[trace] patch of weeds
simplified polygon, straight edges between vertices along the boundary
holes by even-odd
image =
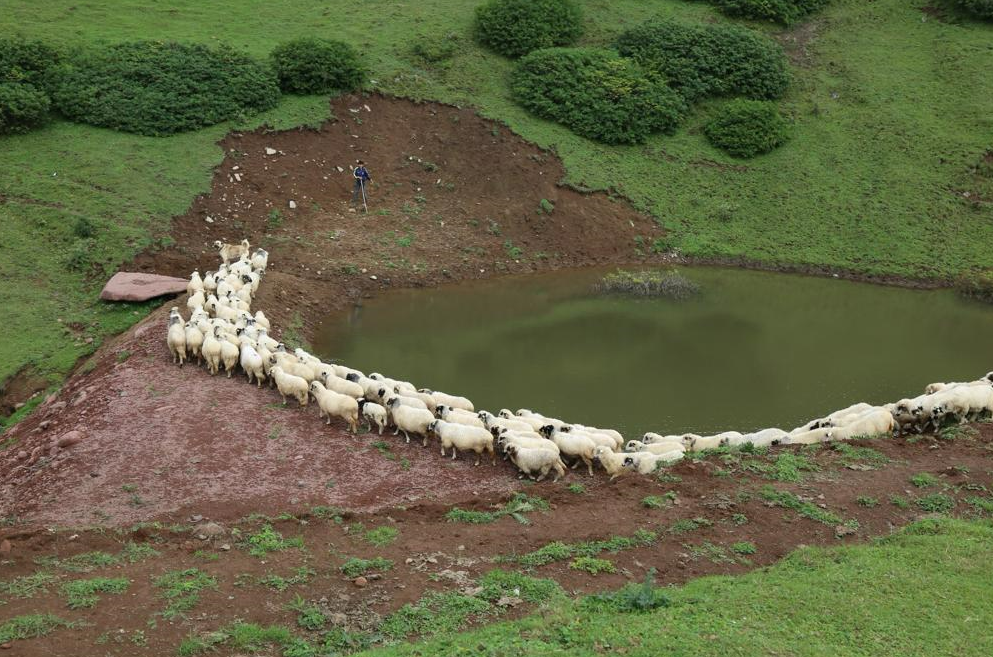
[[[938,430],[937,437],[942,440],[954,440],[964,438],[974,438],[977,434],[975,429],[967,425],[952,425]]]
[[[138,485],[131,483],[121,485],[121,490],[126,493],[134,493],[138,491]]]
[[[566,487],[568,491],[574,494],[586,494],[586,489],[584,485],[580,483],[571,483]]]
[[[657,475],[656,480],[662,483],[678,483],[682,481],[682,478],[678,475],[673,474],[666,472],[662,471]]]
[[[415,237],[412,232],[406,235],[395,238],[395,242],[398,247],[404,248],[409,247],[413,244]]]
[[[397,539],[399,532],[396,528],[385,526],[381,526],[367,531],[362,535],[365,541],[376,547],[383,547],[392,543]]]
[[[815,521],[834,526],[842,523],[842,518],[809,502],[804,501],[794,494],[787,491],[779,491],[770,486],[764,486],[760,491],[760,495],[768,504],[790,509],[802,516]]]
[[[910,478],[910,483],[917,488],[925,488],[935,486],[940,483],[937,477],[929,473],[918,473]]]
[[[283,222],[283,215],[279,209],[274,208],[269,211],[267,218],[267,223],[269,228],[273,229],[277,228],[281,226]]]
[[[380,633],[391,639],[399,640],[412,635],[430,635],[445,632],[453,632],[464,626],[471,618],[492,613],[492,606],[486,600],[451,592],[442,593],[430,591],[415,604],[407,604],[385,618],[379,629]]]
[[[864,495],[861,495],[856,498],[856,503],[860,506],[871,508],[875,507],[879,505],[879,500],[873,497]]]
[[[736,513],[731,516],[731,522],[736,525],[740,526],[748,523],[750,521],[745,514]]]
[[[293,600],[285,605],[286,609],[298,612],[297,619],[297,625],[302,628],[311,631],[317,631],[323,629],[328,620],[318,606],[309,603],[298,594]]]
[[[396,455],[392,451],[392,449],[389,443],[383,440],[377,440],[371,444],[379,453],[389,460],[396,460]]]
[[[160,576],[153,581],[153,587],[162,589],[161,596],[168,601],[166,608],[160,614],[167,620],[173,620],[179,617],[184,617],[186,612],[192,609],[199,601],[199,593],[205,589],[217,589],[218,584],[216,578],[196,568],[172,571]]]
[[[220,554],[212,552],[208,552],[204,550],[197,550],[193,553],[193,557],[199,559],[210,562],[211,561],[218,561],[220,558]]]
[[[79,573],[87,573],[99,568],[117,565],[120,559],[116,556],[105,552],[96,551],[83,553],[63,559],[59,559],[55,557],[42,557],[34,560],[39,565],[50,567],[57,567],[68,572]]]
[[[149,545],[145,544],[138,544],[130,540],[124,547],[119,554],[119,558],[132,564],[140,562],[146,559],[160,555],[160,552],[156,550]]]
[[[125,349],[117,352],[116,357],[117,362],[122,363],[126,361],[131,357],[132,353],[128,350]]]
[[[692,560],[706,559],[716,564],[727,563],[734,563],[735,559],[727,554],[727,551],[722,546],[706,541],[705,541],[699,545],[691,544],[684,544]]]
[[[491,602],[496,602],[502,597],[518,597],[527,602],[538,604],[563,593],[562,589],[555,580],[544,578],[535,578],[516,572],[495,569],[488,572],[479,579],[477,584],[484,589],[478,596]]]
[[[934,493],[915,500],[915,504],[924,511],[928,513],[946,513],[952,510],[956,505],[955,499],[948,495],[940,493]]]
[[[550,201],[544,198],[542,198],[539,203],[539,206],[537,212],[539,214],[552,214],[555,208],[554,204]]]
[[[99,600],[98,593],[121,593],[127,590],[129,586],[129,580],[125,578],[94,578],[86,580],[76,580],[62,584],[61,591],[67,602],[67,606],[71,609],[92,608]]]
[[[569,569],[581,570],[595,576],[601,573],[605,573],[612,574],[617,572],[616,566],[610,560],[593,557],[582,556],[575,559],[569,565]]]
[[[504,241],[503,247],[508,257],[515,260],[520,259],[523,255],[523,250],[519,247],[515,246],[509,239]]]
[[[47,586],[55,581],[56,577],[45,571],[40,571],[33,574],[15,578],[9,581],[0,581],[0,594],[6,597],[19,598],[30,598],[37,594],[47,592]]]
[[[236,621],[229,625],[201,636],[191,635],[180,644],[179,651],[180,657],[188,657],[210,651],[216,650],[217,646],[226,645],[236,652],[257,653],[269,646],[281,647],[283,657],[312,657],[317,653],[304,641],[294,636],[288,628],[281,626],[263,627],[255,624]]]
[[[861,463],[878,468],[890,462],[890,459],[877,450],[867,447],[855,446],[846,442],[837,441],[831,444],[832,450],[839,454],[841,463],[845,466],[853,465],[857,463]]]
[[[491,220],[488,220],[487,232],[494,236],[498,237],[502,235],[502,231],[499,223]]]
[[[274,425],[270,430],[267,436],[267,440],[278,440],[281,434],[282,428],[280,425]]]
[[[267,522],[259,532],[248,536],[246,541],[249,552],[252,556],[262,557],[271,552],[276,551],[281,551],[290,548],[304,548],[304,543],[302,537],[297,537],[286,539],[269,524]]]
[[[690,532],[705,527],[710,527],[713,523],[708,519],[700,517],[676,520],[671,526],[668,531],[672,534],[681,534]]]
[[[993,515],[993,498],[973,496],[964,499],[965,503],[973,507],[973,509],[977,514]]]
[[[0,643],[7,643],[14,640],[20,640],[44,636],[59,628],[65,627],[70,628],[76,625],[54,615],[47,614],[32,614],[15,617],[0,625]]]
[[[581,603],[584,607],[626,613],[642,613],[656,609],[671,606],[671,601],[662,588],[655,586],[655,576],[656,570],[652,567],[641,584],[630,583],[615,592],[598,594],[587,597]]]
[[[317,518],[333,520],[336,524],[341,524],[343,521],[343,517],[344,511],[336,507],[326,506],[315,506],[310,509],[310,515]]]
[[[773,469],[769,476],[769,478],[779,481],[788,482],[797,482],[801,481],[803,472],[814,472],[820,469],[816,464],[802,455],[789,452],[785,452],[778,455],[773,464]]]
[[[317,574],[315,570],[307,566],[301,566],[294,570],[294,575],[288,578],[277,575],[270,574],[258,579],[257,583],[280,592],[284,591],[291,586],[306,584]]]
[[[670,504],[666,498],[661,496],[651,495],[644,497],[641,501],[641,505],[646,508],[655,509],[667,508]]]
[[[394,565],[394,561],[380,557],[376,557],[372,559],[367,559],[354,557],[349,559],[338,569],[348,578],[353,579],[371,572],[384,572],[392,569]]]
[[[741,555],[751,555],[757,553],[757,548],[754,543],[746,541],[742,542],[737,542],[731,545],[732,552]]]
[[[897,495],[892,495],[889,499],[890,503],[898,508],[905,510],[910,508],[911,505],[909,500],[903,496]]]
[[[522,524],[530,523],[523,514],[538,511],[547,511],[549,507],[548,502],[539,497],[532,497],[522,493],[517,493],[506,503],[493,511],[477,511],[465,510],[455,507],[446,513],[446,519],[451,522],[464,522],[472,524],[486,524],[494,522],[504,516],[510,516]]]
[[[360,272],[360,268],[354,265],[348,264],[340,267],[340,271],[346,275],[358,275]]]
[[[535,551],[513,558],[504,559],[511,561],[515,561],[525,568],[535,568],[546,564],[579,556],[593,556],[604,551],[615,552],[636,547],[643,547],[653,544],[657,539],[657,533],[639,528],[631,537],[615,536],[607,540],[568,544],[557,541],[550,543]]]

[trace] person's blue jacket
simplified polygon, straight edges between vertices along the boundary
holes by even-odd
[[[365,181],[370,181],[370,176],[367,170],[364,166],[360,166],[353,170],[353,176],[357,179],[361,179]]]

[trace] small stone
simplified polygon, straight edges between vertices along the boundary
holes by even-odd
[[[2,649],[7,650],[12,648],[13,647],[12,643],[8,642],[5,643],[1,644],[0,645],[0,649]]]
[[[342,167],[338,166],[336,168],[339,173],[343,173],[344,171],[344,169]]]
[[[290,200],[288,203],[288,207],[291,209],[296,209],[297,207],[297,205],[295,201],[294,200]]]
[[[84,435],[79,430],[74,430],[66,433],[61,436],[56,443],[58,447],[63,448],[69,447],[77,444],[83,441]]]
[[[524,601],[518,597],[504,596],[499,598],[496,604],[499,607],[515,607],[521,604]]]
[[[348,620],[347,616],[343,613],[338,612],[330,615],[329,619],[332,625],[339,626],[343,626],[347,624]]]
[[[10,553],[12,549],[12,543],[7,539],[3,539],[5,540],[0,541],[0,554],[5,554],[5,555]]]
[[[225,543],[220,545],[218,549],[222,551],[229,551],[231,548],[230,544]]]
[[[224,527],[217,523],[213,522],[207,522],[199,525],[194,528],[195,535],[199,538],[202,536],[201,540],[205,540],[208,538],[217,538],[226,535],[226,531]]]
[[[205,217],[205,222],[209,224],[210,224],[214,223],[214,219],[209,216]]]
[[[265,154],[269,156],[271,156],[277,154],[277,150],[270,147],[266,147],[265,150]]]
[[[24,450],[19,450],[21,451],[18,451],[16,456],[17,460],[23,460],[28,458],[29,454],[28,452]]]
[[[194,515],[190,517],[190,521],[195,523],[199,523],[203,520],[203,516],[198,514],[199,515]]]
[[[835,528],[835,536],[839,538],[855,534],[857,531],[856,529],[850,526],[846,525],[840,525]]]
[[[367,586],[368,582],[367,578],[361,576],[356,578],[353,582],[357,587],[361,588]]]
[[[368,277],[372,280],[378,280],[377,276],[375,275],[371,275]]]
[[[45,420],[41,422],[40,422],[38,426],[38,428],[42,429],[42,430],[46,429],[51,425],[51,421],[49,420]]]
[[[72,534],[68,539],[69,541],[73,541],[79,538],[79,534]]]

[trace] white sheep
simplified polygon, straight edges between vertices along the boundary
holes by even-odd
[[[686,451],[692,451],[696,452],[711,449],[718,449],[722,444],[724,439],[720,435],[708,436],[701,436],[694,434],[683,434],[682,441],[685,447]]]
[[[167,334],[167,345],[174,359],[174,363],[178,363],[181,368],[186,358],[186,347],[185,326],[181,316],[177,314],[170,317]]]
[[[488,429],[484,421],[479,418],[476,414],[460,409],[453,408],[443,404],[439,404],[436,408],[435,415],[445,421],[479,428]]]
[[[219,254],[225,265],[227,265],[233,260],[237,260],[244,256],[248,255],[250,247],[250,243],[247,239],[243,239],[240,244],[230,244],[224,243],[219,240],[214,242],[214,246],[218,249]]]
[[[184,331],[185,335],[186,349],[190,356],[197,359],[198,363],[202,362],[201,351],[204,338],[204,334],[200,330],[192,319],[186,323]]]
[[[267,331],[271,330],[271,323],[262,311],[260,310],[255,312],[254,318],[257,324],[262,327]]]
[[[188,296],[191,296],[197,292],[203,292],[205,288],[203,281],[198,270],[194,270],[191,275],[190,280],[187,286],[187,292]]]
[[[684,458],[684,452],[681,450],[672,450],[674,451],[659,454],[655,454],[648,452],[641,452],[627,453],[623,455],[624,460],[623,463],[624,467],[635,471],[641,474],[649,474],[653,473],[663,466],[673,464]]]
[[[321,417],[327,416],[327,424],[330,425],[332,416],[338,417],[345,420],[348,425],[348,430],[353,433],[358,433],[359,406],[355,398],[326,389],[321,382],[314,380],[310,385],[310,391],[318,405]]]
[[[491,461],[495,466],[495,454],[493,444],[493,436],[484,428],[455,423],[437,419],[427,426],[427,430],[438,436],[441,444],[441,453],[444,457],[448,448],[452,448],[452,459],[456,459],[458,450],[471,451],[476,453],[475,467],[479,465],[482,454],[487,452],[491,457]]]
[[[534,479],[537,472],[537,481],[542,481],[552,469],[557,473],[552,482],[557,482],[560,477],[564,477],[566,473],[565,466],[557,452],[540,448],[532,448],[516,445],[508,445],[507,454],[516,467],[525,475]]]
[[[444,404],[450,407],[472,412],[476,411],[471,401],[464,397],[449,395],[445,393],[423,388],[418,390],[420,392],[430,394],[437,404]]]
[[[393,386],[393,390],[396,394],[400,394],[404,396],[420,399],[425,405],[427,409],[433,413],[436,413],[438,404],[431,394],[421,392],[413,388],[413,386],[405,382],[399,382]]]
[[[658,454],[673,451],[685,451],[685,445],[680,441],[672,441],[645,443],[635,440],[631,440],[626,444],[624,448],[626,452],[648,452]]]
[[[202,289],[195,292],[191,295],[189,297],[186,304],[187,308],[192,312],[196,311],[199,308],[203,307],[206,302],[206,298],[203,290]]]
[[[284,406],[287,402],[287,395],[295,398],[301,406],[307,406],[309,393],[309,384],[305,379],[286,372],[278,365],[274,365],[270,370],[270,374],[283,400]]]
[[[239,362],[241,351],[239,345],[234,342],[222,333],[220,342],[221,346],[221,359],[227,374],[227,378],[231,378],[234,370]]]
[[[627,473],[624,467],[624,462],[628,455],[623,453],[616,453],[608,447],[604,445],[598,445],[593,452],[593,461],[600,464],[610,476],[611,481],[620,476]]]
[[[806,445],[824,442],[830,440],[831,427],[822,427],[815,429],[789,434],[788,438],[785,444],[799,444]]]
[[[205,334],[203,343],[201,347],[201,353],[208,367],[208,370],[211,375],[216,375],[219,370],[221,362],[221,341],[218,335],[220,329],[215,327]]]
[[[241,339],[240,356],[240,364],[248,379],[248,383],[256,382],[258,387],[260,387],[266,376],[264,369],[262,356],[258,352],[250,339],[246,337]]]
[[[277,352],[270,356],[270,366],[278,365],[286,372],[304,379],[309,383],[316,379],[316,374],[313,367],[307,364],[302,363],[292,355],[285,352]]]
[[[378,433],[380,437],[387,423],[387,410],[382,406],[368,400],[363,397],[357,400],[361,416],[367,420],[367,431],[371,431],[373,424],[378,425]]]
[[[384,388],[380,388],[375,395],[388,407],[391,400],[398,400],[397,403],[403,406],[427,411],[426,404],[419,399],[394,394]]]
[[[318,378],[328,389],[339,393],[348,395],[356,399],[364,397],[364,390],[358,384],[339,377],[334,374],[333,371],[323,371],[318,374]]]
[[[402,431],[408,444],[410,441],[410,433],[423,436],[423,445],[427,446],[428,433],[427,428],[436,418],[427,410],[402,405],[400,396],[393,396],[386,404],[387,411],[391,414],[396,429],[394,435]]]
[[[257,248],[251,258],[251,265],[254,270],[263,272],[266,270],[268,261],[268,252],[261,248]]]
[[[514,433],[504,429],[503,431],[494,437],[497,445],[505,454],[509,445],[515,445],[532,449],[545,449],[553,452],[557,455],[560,454],[560,450],[554,442],[536,435],[522,435]]]
[[[849,440],[860,436],[867,437],[883,434],[891,434],[895,428],[895,420],[890,412],[882,408],[876,408],[865,413],[857,418],[847,421],[844,425],[828,428],[828,440]]]
[[[511,419],[495,416],[487,411],[483,410],[477,413],[477,417],[488,430],[492,430],[495,427],[503,427],[517,431],[533,431],[535,430],[532,424],[514,419]]]
[[[773,445],[777,445],[785,442],[789,435],[786,431],[778,428],[769,428],[755,432],[744,434],[738,443],[742,445],[750,443],[755,447],[767,447]]]
[[[592,462],[593,452],[597,445],[587,436],[560,431],[553,425],[545,425],[542,429],[541,434],[556,443],[562,455],[568,456],[574,459],[573,470],[581,461],[587,465],[589,475],[593,475]]]

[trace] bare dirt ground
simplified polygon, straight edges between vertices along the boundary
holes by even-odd
[[[286,604],[296,596],[319,607],[329,628],[371,637],[383,617],[430,591],[473,591],[479,576],[495,567],[518,570],[522,564],[493,559],[530,552],[554,541],[573,543],[652,531],[655,539],[637,547],[597,555],[612,561],[618,572],[593,576],[560,559],[531,571],[578,593],[614,588],[657,568],[659,583],[678,583],[705,573],[735,573],[773,562],[799,545],[857,541],[885,533],[929,511],[928,495],[939,493],[953,500],[955,514],[978,514],[992,486],[993,425],[983,423],[951,440],[927,436],[838,447],[786,448],[760,455],[722,454],[680,464],[656,478],[633,476],[613,482],[572,472],[558,484],[518,482],[509,466],[442,460],[435,447],[323,425],[314,408],[283,407],[276,392],[171,363],[163,336],[167,306],[107,344],[29,418],[5,434],[0,459],[0,623],[21,614],[49,612],[82,624],[41,638],[11,642],[12,655],[173,655],[182,637],[214,630],[238,619],[267,625],[283,623],[315,642],[322,633],[301,631]],[[587,195],[557,185],[563,170],[556,159],[468,110],[374,97],[346,97],[333,103],[338,121],[314,130],[230,135],[211,191],[171,224],[172,248],[140,255],[133,268],[181,276],[217,266],[212,241],[248,239],[270,250],[270,268],[255,302],[284,333],[304,340],[330,311],[343,310],[382,289],[569,266],[663,260],[646,247],[662,234],[650,220],[606,195]],[[197,567],[218,579],[191,608],[172,620],[161,615],[168,602],[153,581],[162,574]],[[506,502],[516,490],[547,500],[550,509],[528,514],[529,525],[505,516],[490,525],[453,522],[445,517],[451,508],[488,510]],[[128,578],[128,592],[106,596],[91,609],[69,610],[59,587],[70,580],[99,576]],[[159,552],[134,564],[123,558],[80,575],[66,567],[68,557],[100,551],[116,556],[131,541]],[[370,214],[350,210],[349,163],[366,159],[374,177]],[[257,557],[249,554],[246,538],[267,523],[304,544]],[[339,566],[353,556],[390,558],[393,568],[361,582],[343,576]],[[819,522],[764,498],[764,486],[792,493],[837,519]],[[811,465],[791,482],[775,475],[780,453],[797,454]],[[9,583],[41,571],[56,578],[28,596]],[[398,530],[395,542],[375,547],[364,536],[376,526]],[[511,600],[486,619],[525,614],[534,607]],[[922,472],[933,477],[920,489],[909,480]],[[276,591],[271,575],[295,580]],[[733,551],[742,542],[754,543],[755,553]],[[646,496],[657,496],[658,509],[643,505]],[[544,198],[555,210],[538,212]]]

